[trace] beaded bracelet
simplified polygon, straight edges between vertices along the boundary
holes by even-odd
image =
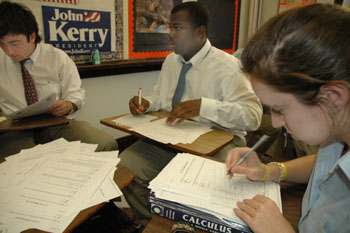
[[[286,178],[287,174],[287,169],[285,165],[283,164],[285,163],[271,162],[266,165],[275,165],[279,168],[280,172],[280,175],[277,182],[280,183],[280,181],[284,180]]]

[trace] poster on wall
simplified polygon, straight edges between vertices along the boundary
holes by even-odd
[[[97,49],[101,52],[111,52],[111,37],[110,12],[67,8],[58,7],[42,6],[44,34],[45,43],[48,43],[64,51],[76,61],[76,57],[87,55],[90,56],[93,50]]]
[[[181,0],[128,0],[129,24],[129,59],[163,57],[172,52],[170,47],[168,38],[170,14],[173,7],[181,3]],[[208,8],[210,17],[208,38],[214,46],[232,54],[235,50],[238,42],[238,32],[240,4],[240,0],[222,0],[218,1],[206,0],[197,0]]]

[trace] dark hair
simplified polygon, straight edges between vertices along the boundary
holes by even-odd
[[[26,7],[20,4],[14,3],[7,1],[2,1],[0,4],[0,39],[9,34],[17,35],[24,34],[27,38],[29,42],[30,36],[34,31],[36,34],[35,44],[41,42],[41,38],[38,34],[38,25],[34,16],[32,12]]]
[[[339,7],[328,4],[316,4],[302,7],[298,7],[285,11],[269,20],[252,38],[244,50],[242,56],[243,71],[247,73],[254,79],[259,79],[279,91],[286,92],[295,95],[298,99],[307,104],[315,104],[319,102],[317,95],[321,86],[333,80],[339,80],[349,83],[350,79],[350,13]]]
[[[180,11],[184,10],[188,12],[188,18],[194,27],[198,27],[203,26],[206,28],[206,33],[208,32],[209,22],[209,13],[207,9],[201,4],[197,2],[187,2],[177,5],[172,9],[171,14],[174,14]]]

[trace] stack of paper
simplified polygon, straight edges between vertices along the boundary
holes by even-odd
[[[204,212],[212,214],[228,224],[233,225],[241,224],[246,226],[246,224],[234,214],[233,210],[236,206],[237,201],[242,201],[243,199],[252,198],[258,194],[262,194],[274,200],[281,210],[281,202],[279,184],[271,182],[266,183],[249,181],[246,177],[235,175],[230,181],[226,176],[226,169],[224,163],[219,162],[201,157],[186,153],[181,153],[176,156],[161,172],[155,179],[151,181],[149,187],[156,197],[161,199],[179,203]]]
[[[5,162],[0,164],[0,232],[20,232],[27,229],[34,228],[50,232],[62,232],[76,216],[80,211],[89,207],[109,200],[122,195],[118,187],[113,180],[114,173],[119,162],[118,151],[110,152],[94,152],[97,146],[78,142],[68,142],[63,139],[61,139],[42,145],[37,146],[31,149],[23,150],[18,154],[6,158]]]

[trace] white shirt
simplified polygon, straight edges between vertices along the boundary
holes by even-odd
[[[260,102],[253,90],[250,82],[241,70],[240,60],[227,53],[212,46],[208,40],[200,51],[187,62],[192,62],[192,66],[186,74],[186,88],[181,102],[201,98],[200,117],[196,117],[194,120],[211,124],[232,132],[237,135],[244,136],[246,132],[256,130],[260,125],[262,114],[262,107]],[[145,97],[150,103],[150,107],[147,111],[156,111],[160,110],[171,111],[172,107],[172,100],[178,81],[183,62],[183,57],[174,53],[170,53],[167,57],[162,66],[157,85],[149,96]]]
[[[83,107],[85,99],[85,92],[81,87],[81,80],[75,63],[70,59],[66,53],[48,44],[38,43],[34,51],[25,63],[25,66],[32,77],[38,94],[39,100],[47,96],[52,93],[56,93],[56,99],[61,100],[70,101],[76,105],[80,109]],[[15,62],[1,50],[0,53],[0,107],[3,114],[7,115],[11,113],[27,107],[27,103],[25,97],[21,68],[19,62]]]

